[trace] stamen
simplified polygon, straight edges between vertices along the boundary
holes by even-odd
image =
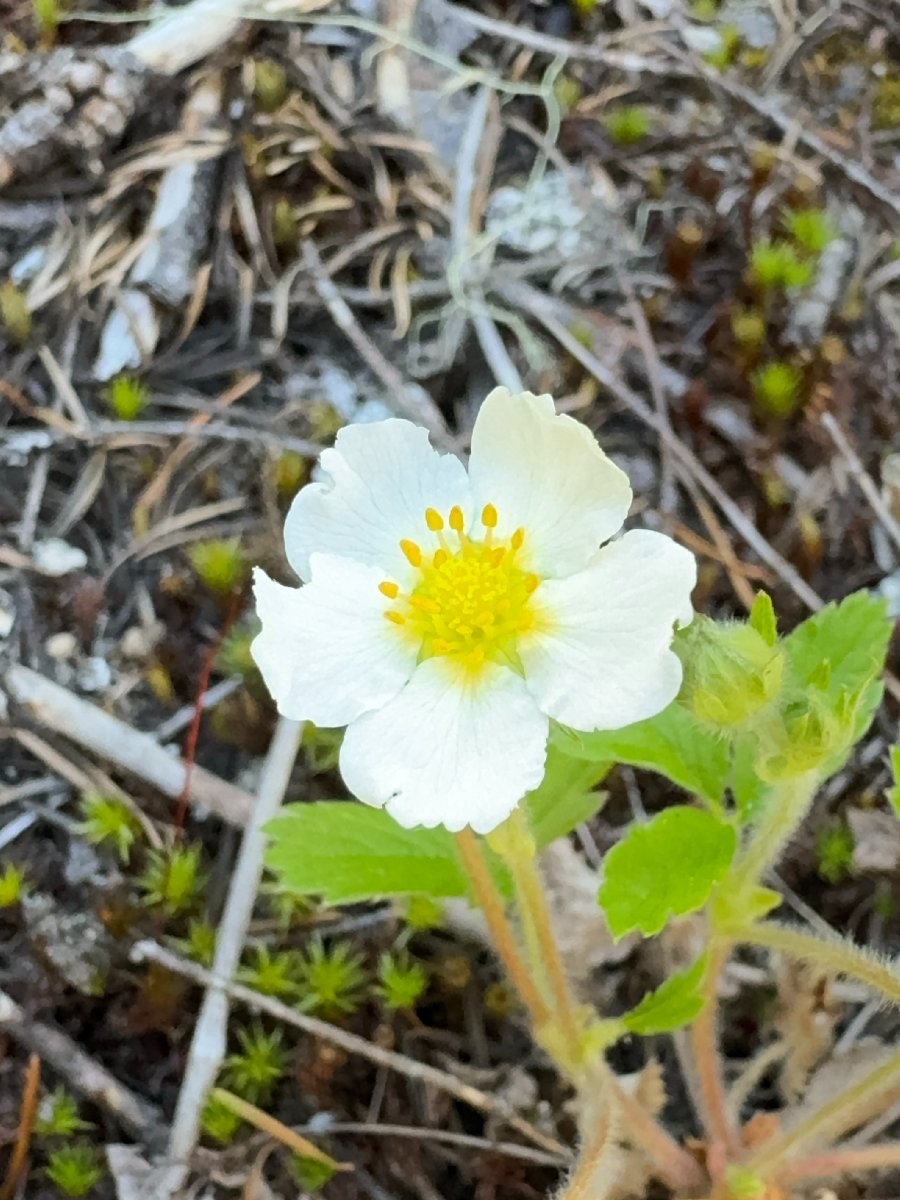
[[[400,613],[394,610],[387,610],[384,615],[388,620],[397,625],[404,625],[407,619]]]
[[[514,551],[518,551],[524,543],[525,537],[525,533],[524,529],[520,527],[513,534],[511,538],[511,546]]]
[[[422,555],[420,547],[415,543],[408,539],[402,539],[399,544],[402,552],[409,562],[414,567],[420,567],[422,560]]]
[[[488,504],[483,507],[481,517],[481,521],[484,526],[489,529],[494,529],[498,522],[498,516],[496,508],[492,504]]]
[[[378,585],[380,592],[389,599],[396,599],[399,593],[399,586],[395,582],[389,581],[384,581]]]
[[[444,528],[444,521],[442,515],[435,509],[430,507],[425,510],[425,518],[428,529],[433,532],[438,532]]]
[[[458,533],[462,532],[464,525],[464,520],[462,510],[459,505],[454,505],[451,510],[449,516],[449,524],[452,529]]]
[[[528,593],[529,594],[533,593],[539,585],[540,581],[539,577],[534,574],[529,574],[525,577],[524,584],[525,588]]]
[[[434,568],[439,569],[448,561],[449,553],[447,549],[441,548],[433,555],[433,564]]]

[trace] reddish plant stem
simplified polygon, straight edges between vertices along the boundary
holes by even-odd
[[[36,1115],[41,1071],[41,1062],[37,1054],[32,1054],[27,1066],[21,1104],[19,1121],[14,1144],[7,1166],[6,1174],[0,1190],[0,1200],[11,1200],[18,1192],[19,1185],[26,1168],[28,1153]]]
[[[215,662],[225,638],[239,615],[243,598],[243,591],[236,591],[231,597],[224,621],[216,638],[206,651],[202,665],[195,698],[194,711],[186,736],[182,756],[185,768],[184,783],[177,803],[174,819],[175,837],[180,837],[188,811],[191,778],[196,755],[199,734],[203,713],[203,701],[208,690]]]
[[[717,1044],[717,983],[730,951],[729,943],[716,938],[711,944],[709,962],[703,986],[705,1001],[703,1008],[693,1023],[691,1034],[694,1059],[697,1069],[703,1120],[709,1136],[710,1170],[714,1177],[719,1175],[726,1164],[727,1157],[737,1151],[737,1139],[731,1125]]]

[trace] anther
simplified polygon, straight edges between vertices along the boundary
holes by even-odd
[[[405,624],[406,618],[399,612],[392,610],[387,610],[384,615],[387,619],[393,623],[399,625]]]
[[[534,574],[530,574],[525,577],[524,584],[527,593],[530,594],[535,591],[541,581],[538,576]]]
[[[449,554],[447,550],[441,548],[434,553],[433,560],[433,567],[438,568],[442,567],[448,560]]]
[[[385,596],[390,599],[396,599],[399,593],[399,586],[395,582],[389,581],[384,581],[378,585],[379,591]]]
[[[516,551],[520,549],[524,543],[525,537],[525,529],[521,528],[516,529],[511,538],[511,547]]]
[[[498,516],[496,508],[492,504],[488,504],[483,507],[481,517],[481,521],[484,526],[489,529],[495,528],[498,522]]]
[[[462,532],[464,524],[464,520],[462,510],[459,505],[454,505],[451,510],[449,516],[449,524],[452,529],[458,533]]]
[[[444,528],[444,521],[441,515],[436,509],[430,507],[425,510],[425,518],[428,529],[433,532],[438,532]]]
[[[402,552],[409,562],[414,567],[420,567],[422,560],[422,555],[420,547],[415,543],[408,539],[402,539],[399,544]]]

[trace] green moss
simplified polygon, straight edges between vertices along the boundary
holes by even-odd
[[[124,374],[114,378],[104,392],[104,398],[115,415],[122,421],[134,421],[147,405],[147,393],[144,384],[139,380],[131,376]]]
[[[602,121],[612,140],[618,145],[629,145],[639,142],[651,132],[652,126],[651,115],[647,109],[638,105],[628,105],[612,109],[603,116]]]
[[[766,415],[779,418],[790,416],[798,408],[802,378],[800,371],[791,362],[775,361],[766,364],[753,374],[752,381],[753,394],[757,407]]]

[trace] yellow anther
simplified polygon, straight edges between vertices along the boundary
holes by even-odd
[[[437,541],[424,552],[418,543],[404,538],[398,543],[408,562],[417,570],[409,588],[388,579],[378,584],[381,594],[395,602],[384,615],[419,646],[420,657],[445,656],[468,672],[478,673],[487,663],[515,661],[517,640],[535,627],[538,618],[532,610],[532,596],[541,580],[518,565],[517,552],[526,540],[524,527],[494,545],[498,516],[496,508],[488,503],[481,511],[481,535],[466,533],[464,510],[457,504],[444,516],[434,508],[423,509],[426,525]],[[458,536],[448,541],[448,528]]]
[[[422,553],[420,547],[414,542],[408,539],[402,539],[399,544],[402,552],[409,562],[414,567],[420,567],[422,560]]]

